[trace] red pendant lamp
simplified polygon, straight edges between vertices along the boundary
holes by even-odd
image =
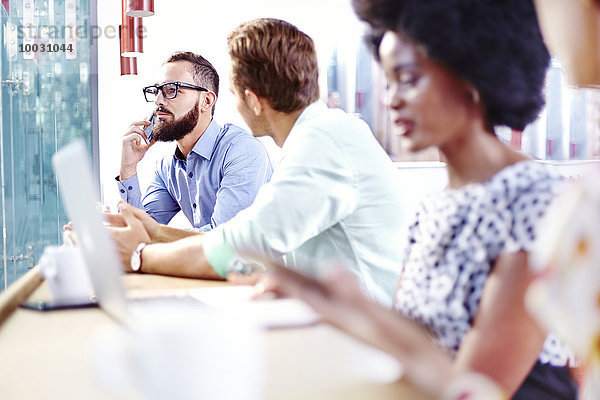
[[[121,76],[130,75],[136,75],[138,74],[137,69],[137,58],[135,57],[125,57],[121,56],[120,58],[121,70]]]
[[[154,0],[127,0],[126,13],[127,16],[137,18],[153,16],[154,14]]]
[[[127,16],[125,12],[126,10],[128,0],[122,0],[122,19],[121,38],[120,42],[121,48],[121,55],[125,57],[136,57],[143,53],[143,33],[144,35],[142,20],[141,18],[135,18]]]
[[[137,75],[137,57],[125,57],[120,54],[120,66],[121,76],[128,75]],[[119,36],[121,40],[123,33],[123,28],[120,24],[119,29]],[[120,52],[122,55],[123,51],[121,46]]]

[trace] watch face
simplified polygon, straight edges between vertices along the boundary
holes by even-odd
[[[140,243],[131,256],[130,267],[131,265],[131,270],[135,272],[139,271],[142,265],[142,251],[146,245],[148,243]]]
[[[130,266],[133,272],[134,271],[138,271],[140,267],[141,263],[141,258],[140,254],[136,249],[132,255],[130,262]]]
[[[131,270],[135,272],[139,271],[141,266],[141,253],[146,244],[141,242],[133,253],[131,257],[130,264]]]

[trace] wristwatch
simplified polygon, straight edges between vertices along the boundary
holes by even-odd
[[[132,255],[130,261],[130,266],[132,271],[135,272],[141,272],[142,256],[142,252],[145,247],[148,243],[140,243],[135,250]]]

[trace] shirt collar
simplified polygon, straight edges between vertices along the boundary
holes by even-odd
[[[327,110],[325,103],[320,100],[317,100],[306,107],[300,115],[292,128],[292,130],[298,125],[309,119],[322,113]]]
[[[287,138],[282,147],[282,148],[286,148],[286,144],[288,143],[290,138],[301,124],[306,121],[311,119],[327,111],[328,109],[324,102],[320,100],[317,100],[306,107],[302,112],[295,122]]]
[[[197,141],[191,151],[206,159],[210,161],[215,147],[218,136],[222,128],[213,119],[209,125]],[[182,161],[185,161],[185,157],[183,155],[180,151],[178,147],[176,147],[175,153],[174,157]]]

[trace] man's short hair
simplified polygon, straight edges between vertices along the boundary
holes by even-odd
[[[172,54],[165,63],[181,61],[189,61],[192,65],[192,74],[195,84],[210,90],[218,97],[219,89],[219,76],[216,70],[210,62],[200,55],[186,51],[182,51]],[[212,114],[214,115],[215,106],[213,104]]]
[[[231,81],[237,92],[249,89],[261,97],[266,99],[274,110],[287,113],[293,112],[304,108],[319,98],[318,73],[318,66],[315,48],[312,39],[293,25],[282,20],[263,18],[243,23],[228,35],[228,52],[231,57],[232,67]]]

